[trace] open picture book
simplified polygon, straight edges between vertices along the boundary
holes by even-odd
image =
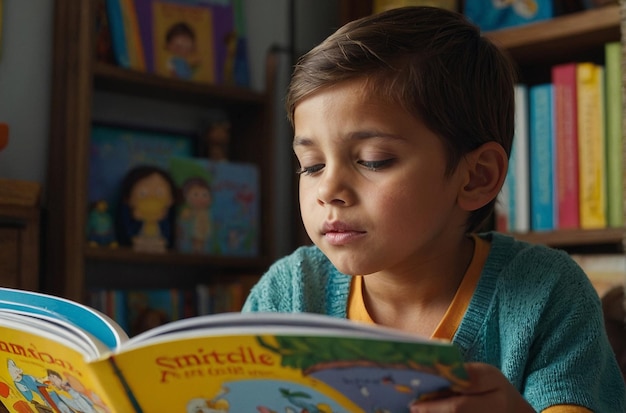
[[[196,413],[291,412],[406,412],[411,401],[448,396],[467,383],[467,378],[459,350],[448,342],[428,340],[389,329],[316,314],[240,313],[213,314],[175,321],[130,338],[113,320],[91,308],[62,298],[32,292],[0,288],[0,412],[122,413],[135,412],[153,413],[164,412]]]

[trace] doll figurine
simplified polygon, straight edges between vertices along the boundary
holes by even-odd
[[[151,166],[139,166],[130,170],[126,175],[122,184],[122,198],[120,216],[121,235],[119,240],[126,244],[131,244],[136,251],[153,252],[163,252],[172,244],[171,236],[174,217],[175,185],[167,172],[157,167]]]
[[[114,226],[114,222],[112,217],[108,210],[108,204],[105,200],[100,200],[95,202],[93,207],[88,214],[87,223],[87,236],[88,244],[93,247],[102,246],[108,246],[115,249],[118,245],[115,234]]]

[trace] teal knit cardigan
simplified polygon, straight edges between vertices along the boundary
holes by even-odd
[[[565,252],[517,241],[498,232],[479,235],[491,241],[491,249],[472,299],[453,339],[467,361],[481,361],[498,367],[534,408],[539,411],[556,404],[572,404],[584,406],[593,411],[605,413],[626,411],[626,392],[623,380],[605,332],[600,301],[584,272]],[[243,308],[243,312],[310,312],[345,318],[351,277],[340,273],[316,246],[300,247],[292,254],[276,262],[253,288]]]

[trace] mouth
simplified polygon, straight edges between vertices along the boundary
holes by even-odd
[[[363,237],[366,233],[366,231],[356,229],[345,223],[339,222],[334,222],[330,223],[325,223],[321,232],[323,236],[330,245],[345,245],[355,241]]]

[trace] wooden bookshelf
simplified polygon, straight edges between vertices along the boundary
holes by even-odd
[[[52,99],[47,191],[45,210],[45,273],[42,290],[81,302],[86,302],[87,291],[91,285],[105,286],[115,278],[116,286],[155,287],[153,273],[158,272],[160,286],[176,286],[194,279],[208,283],[219,274],[260,276],[274,258],[273,215],[273,159],[272,109],[276,58],[270,54],[266,63],[266,89],[261,92],[245,88],[189,82],[121,68],[95,60],[96,1],[56,0],[54,10],[54,48],[52,68]],[[253,163],[258,166],[260,174],[260,253],[254,259],[178,253],[170,251],[163,253],[138,253],[129,248],[92,248],[87,245],[85,233],[88,204],[88,189],[89,152],[92,121],[95,117],[93,99],[100,91],[115,97],[147,98],[153,101],[225,112],[231,121],[230,155],[232,160]]]

